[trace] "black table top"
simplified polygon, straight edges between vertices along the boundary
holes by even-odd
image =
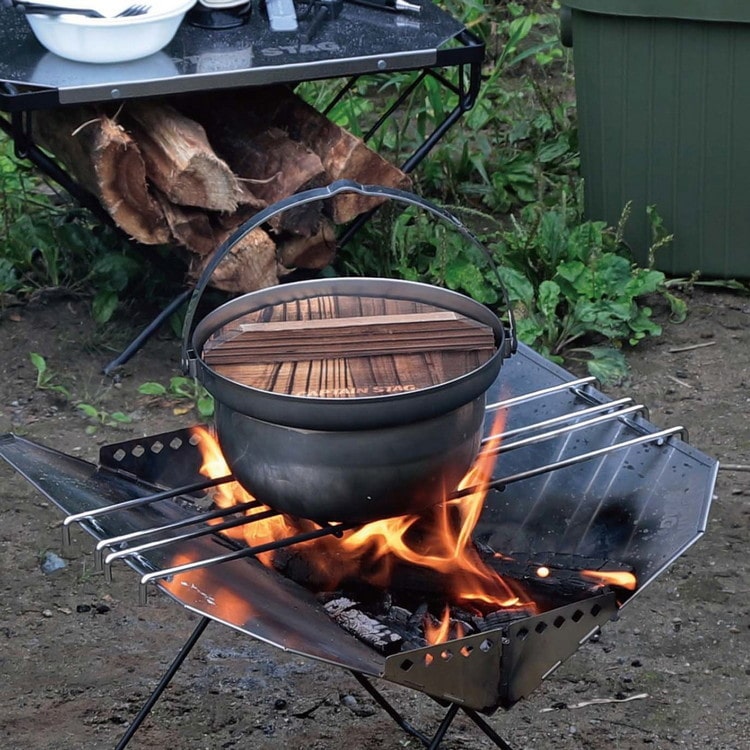
[[[428,0],[421,0],[421,14],[396,13],[345,3],[338,17],[324,22],[310,38],[304,20],[296,32],[271,32],[264,10],[256,4],[247,24],[231,29],[209,30],[183,22],[172,42],[161,51],[142,59],[124,63],[98,64],[71,62],[45,50],[33,35],[23,15],[12,9],[0,8],[0,109],[15,111],[55,107],[64,104],[99,102],[215,89],[252,86],[400,70],[411,70],[457,62],[476,62],[465,58],[467,50],[481,61],[482,49],[467,43],[464,26]]]

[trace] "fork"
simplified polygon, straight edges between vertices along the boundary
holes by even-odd
[[[142,15],[148,12],[151,6],[146,4],[137,4],[129,6],[115,15],[107,15],[91,8],[80,8],[69,6],[65,7],[22,0],[15,0],[15,6],[26,13],[38,13],[51,16],[69,14],[82,15],[86,17],[97,18],[115,18],[132,17]]]

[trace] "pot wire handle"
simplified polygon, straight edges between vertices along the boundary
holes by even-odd
[[[504,357],[508,357],[517,350],[518,343],[514,317],[508,293],[498,269],[489,251],[459,219],[446,210],[411,192],[379,185],[365,185],[349,180],[341,179],[323,187],[314,188],[291,195],[261,210],[241,225],[218,247],[198,279],[188,305],[183,323],[181,361],[183,372],[196,376],[195,362],[198,356],[190,344],[193,321],[200,300],[216,268],[235,245],[251,232],[275,216],[290,208],[305,205],[312,202],[328,199],[343,192],[354,192],[365,196],[390,198],[422,209],[448,223],[484,255],[496,275],[508,316],[507,336],[504,341]]]

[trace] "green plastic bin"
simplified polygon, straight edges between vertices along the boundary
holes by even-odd
[[[750,279],[750,0],[563,0],[563,40],[573,48],[586,217],[616,224],[627,201],[634,205],[625,236],[640,264],[646,264],[651,235],[645,207],[653,204],[675,241],[657,252],[656,267],[668,274],[682,276],[699,270],[704,277]]]

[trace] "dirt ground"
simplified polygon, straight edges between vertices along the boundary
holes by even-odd
[[[625,750],[645,747],[738,750],[750,747],[750,571],[746,554],[750,511],[750,463],[750,297],[697,289],[689,300],[690,318],[629,354],[632,374],[627,384],[606,390],[613,396],[630,395],[650,407],[652,421],[662,427],[685,425],[693,445],[723,462],[706,536],[603,630],[600,638],[583,646],[528,699],[489,721],[515,750],[588,748]],[[63,569],[45,574],[40,565],[49,551],[61,555],[60,513],[3,463],[0,467],[0,665],[0,748],[45,750],[113,748],[198,619],[161,595],[139,608],[135,575],[118,567],[112,585],[94,572],[91,538],[78,531]],[[347,747],[377,750],[419,746],[394,724],[348,673],[268,647],[213,622],[131,743],[129,748],[330,750]],[[178,372],[179,342],[165,332],[150,342],[114,379],[101,376],[101,368],[114,354],[102,344],[122,345],[147,318],[134,312],[103,334],[96,332],[83,305],[68,298],[50,298],[0,312],[0,433],[13,432],[93,461],[100,445],[197,423],[195,412],[179,413],[185,402],[155,402],[137,394],[144,381],[166,382]],[[65,385],[74,397],[110,413],[120,410],[133,416],[131,425],[96,427],[53,391],[38,388],[29,352],[45,356],[51,385]],[[423,695],[385,684],[383,690],[418,728],[431,732],[443,711]],[[441,746],[447,750],[492,747],[461,713]],[[631,701],[582,704],[598,699],[627,698]]]

